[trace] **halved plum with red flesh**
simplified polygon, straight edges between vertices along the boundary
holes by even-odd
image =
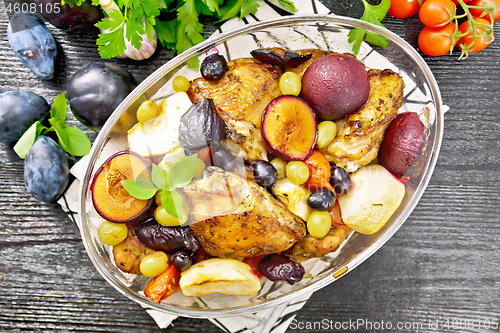
[[[92,198],[94,206],[99,215],[108,221],[122,223],[133,221],[138,218],[149,209],[152,199],[148,200],[140,200],[130,195],[121,184],[121,180],[129,180],[139,178],[151,179],[148,163],[140,156],[134,153],[126,151],[122,151],[115,154],[108,159],[100,168],[95,175],[91,186]]]
[[[299,97],[290,95],[283,95],[272,100],[268,105],[262,116],[261,132],[264,143],[269,151],[273,154],[286,160],[304,160],[308,158],[312,152],[317,139],[317,125],[316,114],[312,109],[304,100]]]

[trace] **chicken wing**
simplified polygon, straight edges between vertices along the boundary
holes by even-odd
[[[352,230],[346,226],[342,226],[338,227],[332,227],[326,236],[322,238],[316,238],[308,234],[301,240],[293,245],[291,248],[283,253],[284,254],[297,260],[298,261],[303,261],[311,258],[322,257],[329,253],[336,251],[341,244],[348,236]]]
[[[201,77],[192,81],[188,93],[192,102],[196,103],[205,98],[212,98],[219,113],[223,119],[228,129],[228,136],[241,147],[246,156],[241,156],[251,162],[258,160],[267,160],[267,152],[264,146],[260,132],[262,114],[269,102],[281,94],[279,87],[279,81],[282,71],[279,67],[268,64],[262,63],[252,58],[241,58],[228,62],[228,70],[222,79],[215,81],[207,81]]]
[[[368,164],[375,159],[386,129],[390,123],[397,115],[397,110],[402,106],[404,83],[401,77],[396,73],[388,69],[384,70],[372,69],[368,71],[370,82],[370,93],[367,101],[365,105],[361,110],[342,119],[337,121],[338,134],[330,144],[320,150],[326,157],[331,162],[346,169],[350,172],[354,172],[359,167]]]
[[[191,231],[200,243],[202,248],[210,255],[223,258],[252,257],[285,251],[306,235],[306,229],[304,223],[301,219],[290,212],[282,203],[275,199],[263,188],[254,182],[242,178],[233,173],[226,172],[219,168],[209,167],[202,178],[191,183],[183,189],[189,200],[191,212]]]

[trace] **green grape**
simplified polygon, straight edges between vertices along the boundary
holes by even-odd
[[[292,72],[285,72],[281,77],[279,83],[279,87],[282,94],[287,95],[293,95],[297,96],[300,94],[301,88],[301,81],[300,77],[296,74]]]
[[[307,225],[307,229],[310,235],[316,238],[321,238],[327,235],[331,227],[332,223],[331,217],[328,211],[314,211],[306,218]]]
[[[136,115],[139,122],[144,123],[152,119],[158,115],[158,107],[155,102],[149,100],[145,100],[139,107]]]
[[[270,163],[272,164],[277,171],[278,173],[278,177],[279,179],[287,177],[286,176],[286,166],[287,164],[283,159],[279,158],[274,158]]]
[[[194,178],[201,178],[205,169],[206,166],[202,159],[197,158],[196,161],[196,166]]]
[[[101,225],[98,230],[98,234],[101,241],[105,244],[111,246],[115,246],[124,241],[127,236],[128,232],[127,225],[120,223],[113,223],[108,221],[104,221]]]
[[[160,205],[155,209],[154,216],[158,223],[159,223],[164,226],[170,227],[175,226],[179,226],[183,224],[187,221],[188,217],[187,211],[185,205],[183,205],[182,214],[182,218],[180,219],[176,217],[175,217],[166,211],[163,206]]]
[[[318,148],[323,148],[330,144],[336,136],[337,134],[337,127],[335,123],[331,121],[322,121],[318,126],[318,135],[317,142],[316,144]]]
[[[169,264],[167,255],[163,251],[158,251],[145,256],[142,260],[139,267],[142,274],[147,277],[156,277],[162,273],[168,268]]]
[[[307,166],[304,162],[300,161],[290,161],[286,166],[286,173],[287,177],[293,184],[297,185],[301,185],[305,183],[308,179],[310,174],[309,175],[309,170]]]
[[[189,80],[185,77],[180,75],[175,77],[172,82],[173,88],[176,92],[187,92],[188,90],[190,85]]]

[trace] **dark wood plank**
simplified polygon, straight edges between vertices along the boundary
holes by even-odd
[[[373,322],[412,323],[413,327],[399,331],[410,332],[498,332],[500,291],[499,276],[500,249],[498,245],[500,206],[500,44],[497,40],[486,49],[464,61],[457,61],[458,54],[434,58],[424,57],[438,81],[444,101],[451,109],[445,116],[444,138],[437,166],[430,183],[418,206],[397,234],[367,261],[335,283],[314,294],[288,331],[318,332],[318,329],[299,329],[296,325],[324,321],[340,323],[361,320]],[[0,332],[42,332],[65,331],[106,332],[159,332],[157,325],[144,310],[114,289],[95,270],[82,245],[79,230],[57,205],[38,202],[26,192],[23,182],[23,162],[16,157],[10,145],[0,143]],[[51,102],[66,86],[71,76],[77,69],[98,57],[95,41],[97,31],[69,33],[50,27],[59,45],[59,70],[53,82],[41,81],[22,65],[10,49],[6,36],[7,14],[0,11],[0,92],[19,89],[32,91],[44,96]],[[129,69],[139,82],[172,57],[171,51],[161,50],[149,60],[142,62],[111,60]],[[422,26],[417,17],[404,20],[387,17],[385,25],[416,47],[418,34]],[[168,332],[221,332],[206,320],[179,318]],[[363,6],[358,0],[324,0],[334,13],[360,18]],[[469,326],[442,327],[446,323],[463,324],[469,319]],[[85,129],[70,115],[70,124]],[[490,324],[491,330],[477,330],[481,323],[481,329]],[[321,330],[343,332],[346,328]],[[441,325],[437,330],[430,325],[437,322]],[[361,326],[358,331],[375,331]],[[207,36],[216,28],[208,26]],[[95,134],[85,130],[94,138]]]

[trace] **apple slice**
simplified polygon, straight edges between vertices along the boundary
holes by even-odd
[[[369,165],[359,169],[351,175],[352,186],[349,193],[338,197],[342,219],[347,226],[360,233],[365,234],[372,234],[380,230],[399,207],[405,194],[405,186],[399,179],[395,177],[381,165]]]
[[[121,184],[121,180],[129,180],[137,178],[143,178],[150,179],[150,171],[147,162],[141,157],[133,152],[123,151],[112,155],[101,167],[96,173],[92,182],[91,188],[93,204],[98,214],[108,221],[122,223],[132,221],[139,217],[149,209],[152,199],[148,200],[141,200],[133,197],[125,190]]]
[[[317,125],[316,114],[306,102],[299,97],[290,95],[283,95],[272,100],[268,105],[262,116],[261,132],[264,143],[269,151],[275,155],[287,160],[305,160],[310,156],[316,143],[317,137]]]

